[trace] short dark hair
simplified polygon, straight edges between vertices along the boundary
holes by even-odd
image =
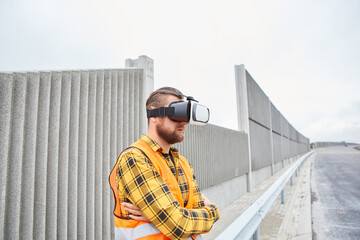
[[[158,89],[150,94],[146,102],[146,109],[150,109],[151,106],[155,108],[158,108],[163,106],[164,102],[164,97],[167,95],[172,95],[177,97],[181,99],[183,98],[183,94],[177,89],[172,87],[163,87],[159,89]]]

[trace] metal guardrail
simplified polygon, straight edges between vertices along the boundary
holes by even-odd
[[[216,240],[231,239],[237,239],[246,240],[252,238],[256,240],[260,239],[260,233],[259,228],[260,224],[270,209],[272,205],[281,192],[281,200],[284,204],[284,187],[290,179],[292,185],[292,176],[295,172],[297,176],[297,170],[310,155],[314,153],[312,150],[303,156],[296,162],[285,172],[279,178],[263,195],[259,198],[242,214],[230,225],[219,235],[217,236]]]

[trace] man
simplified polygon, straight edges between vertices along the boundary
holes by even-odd
[[[220,216],[218,207],[200,194],[191,166],[183,156],[179,155],[177,150],[170,145],[184,141],[185,126],[191,121],[195,122],[207,117],[207,110],[196,104],[191,97],[187,98],[188,102],[184,101],[182,93],[175,88],[165,87],[157,90],[150,95],[146,103],[148,115],[148,130],[146,135],[142,135],[140,139],[121,153],[116,164],[109,177],[110,184],[114,194],[115,207],[114,211],[115,229],[115,239],[202,239],[199,234],[208,232]],[[192,120],[182,115],[189,115],[188,105],[195,106],[198,116]]]

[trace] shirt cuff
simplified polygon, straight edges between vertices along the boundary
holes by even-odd
[[[212,218],[212,221],[215,222],[220,218],[220,212],[218,208],[215,204],[209,204],[211,205],[204,207],[207,208]]]

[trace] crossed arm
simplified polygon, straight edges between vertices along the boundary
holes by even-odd
[[[130,213],[129,217],[135,220],[140,221],[149,221],[142,211],[141,210],[141,209],[137,207],[137,206],[130,203],[123,202],[122,205],[123,206],[126,208],[124,209]],[[200,195],[202,196],[204,203],[205,206],[209,206],[212,204],[213,204],[204,194]]]

